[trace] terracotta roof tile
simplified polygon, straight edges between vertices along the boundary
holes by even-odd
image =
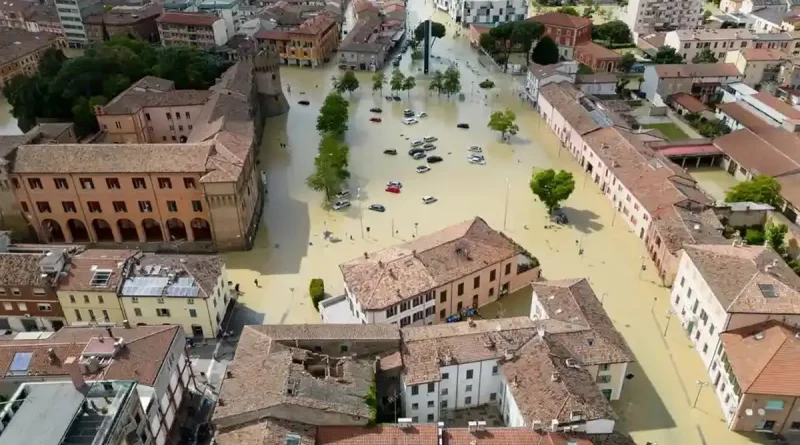
[[[591,41],[587,41],[579,44],[575,47],[575,51],[584,53],[590,55],[594,58],[600,60],[621,59],[621,55],[613,51]]]
[[[759,92],[752,96],[783,115],[788,119],[796,120],[800,119],[800,110],[795,109],[794,107],[780,99],[766,92]]]
[[[396,325],[388,324],[370,324],[354,326],[346,324],[288,324],[286,325],[252,325],[247,327],[276,341],[293,340],[385,340],[400,340],[400,332]]]
[[[742,54],[747,61],[777,61],[791,58],[791,55],[785,52],[776,49],[758,48],[747,48],[742,50]]]
[[[727,103],[721,103],[717,105],[717,109],[723,112],[747,128],[753,131],[767,130],[773,128],[769,123],[759,117],[755,114],[738,103],[734,102]]]
[[[591,22],[589,19],[556,12],[549,12],[528,18],[527,21],[542,23],[543,24],[578,29],[587,26],[591,26]]]
[[[659,78],[696,77],[741,77],[741,74],[734,64],[728,63],[701,63],[697,64],[670,64],[654,65],[657,74]]]
[[[678,93],[674,94],[669,98],[680,105],[688,111],[692,113],[700,113],[709,110],[707,106],[700,101],[694,97],[686,93]]]
[[[547,85],[540,90],[540,94],[559,112],[575,131],[582,135],[600,128],[601,127],[587,110],[582,107],[578,101],[582,96],[581,92],[574,88],[569,84],[565,82],[551,83]]]
[[[67,274],[59,279],[58,290],[81,290],[104,291],[115,291],[122,278],[125,262],[134,255],[137,251],[125,250],[114,250],[90,249],[71,257]],[[95,273],[94,268],[111,270],[110,279],[103,286],[92,286],[92,279]]]
[[[286,445],[287,441],[287,435],[290,434],[300,437],[300,445],[315,445],[317,432],[316,427],[300,423],[273,418],[269,418],[263,421],[255,423],[233,430],[220,432],[216,437],[216,445]]]
[[[49,285],[50,279],[42,276],[40,269],[40,261],[46,256],[41,253],[2,253],[0,256],[0,285],[9,287],[14,286],[25,286],[44,287]]]
[[[221,20],[217,15],[195,12],[166,12],[157,19],[157,22],[169,24],[191,25],[196,26],[212,26],[216,21]]]
[[[4,65],[8,63],[38,50],[52,45],[60,36],[44,32],[36,33],[14,28],[4,28],[0,35],[0,65]],[[18,1],[19,5],[26,2]]]

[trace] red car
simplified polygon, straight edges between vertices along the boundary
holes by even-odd
[[[373,117],[369,119],[371,120],[369,121],[378,123],[382,122],[382,120],[381,118]]]
[[[394,186],[389,186],[384,190],[391,193],[399,194],[400,192],[400,188],[397,186],[396,186],[392,185]]]

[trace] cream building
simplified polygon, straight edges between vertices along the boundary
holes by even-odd
[[[783,63],[791,58],[790,54],[781,50],[757,48],[750,48],[728,52],[723,62],[734,64],[743,76],[742,81],[750,87],[759,87],[763,83],[772,83],[778,81]]]
[[[144,254],[131,261],[118,293],[127,321],[133,325],[149,325],[172,324],[181,325],[186,336],[201,338],[215,338],[220,330],[233,297],[232,283],[228,281],[225,266],[221,257],[202,255],[176,255]]]
[[[664,45],[674,48],[683,58],[683,63],[692,63],[692,59],[706,48],[720,61],[724,60],[728,51],[740,50],[754,47],[755,34],[751,30],[729,28],[727,29],[680,29],[666,33],[664,40]]]
[[[122,325],[126,318],[117,295],[117,289],[123,279],[126,266],[128,262],[137,252],[129,250],[111,250],[89,249],[71,257],[65,271],[60,277],[56,291],[68,324],[72,326],[88,325],[90,323]]]

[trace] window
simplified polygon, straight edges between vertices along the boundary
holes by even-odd
[[[442,309],[440,312],[440,319],[444,319],[446,317],[446,313],[445,309]]]
[[[792,422],[790,425],[790,429],[795,430],[800,430],[800,422]]]
[[[119,180],[116,178],[106,178],[106,182],[108,190],[109,189],[120,189],[121,187]]]
[[[434,414],[428,414],[427,417],[427,422],[432,422],[436,419],[435,418]],[[429,402],[429,406],[431,406],[433,402]]]
[[[704,345],[702,349],[703,354],[707,353],[708,349],[708,345],[707,343],[705,344]]]
[[[469,396],[467,397],[465,397],[465,404],[469,405],[470,403],[471,405],[472,400],[473,399]]]
[[[176,119],[178,120],[182,119],[181,118],[180,112],[176,112]]]
[[[779,411],[784,409],[784,404],[785,402],[781,400],[767,400],[765,406],[765,410],[770,410]]]
[[[64,178],[54,178],[54,184],[57,190],[58,189],[69,189],[69,187],[66,179]]]
[[[89,178],[80,178],[80,183],[82,188],[85,189],[94,189],[93,179]]]
[[[611,379],[611,376],[609,375],[598,375],[596,379],[596,383],[601,384],[603,384],[610,383]]]
[[[202,212],[203,210],[202,204],[201,201],[197,200],[193,200],[192,203],[192,207],[194,212]]]
[[[409,301],[405,301],[400,303],[400,312],[404,312],[407,311],[410,307],[410,303]]]
[[[178,130],[182,132],[184,128],[183,125],[179,125],[178,128]]]
[[[167,201],[167,208],[169,212],[177,212],[178,210],[176,201]]]
[[[610,369],[610,364],[602,364],[600,365],[599,366],[599,371],[603,372],[611,370]]]
[[[104,304],[104,301],[103,296],[99,295],[98,296],[98,303],[100,304]]]
[[[450,379],[449,378],[449,373],[445,373],[447,372],[443,373],[442,374],[441,379],[444,380]]]
[[[99,202],[95,201],[88,201],[87,204],[88,209],[90,213],[98,213],[102,212],[101,207]]]
[[[123,213],[127,212],[127,210],[126,205],[124,201],[113,201],[113,207],[116,213]]]
[[[775,422],[776,421],[762,421],[757,423],[755,427],[756,431],[770,431],[774,428]]]
[[[3,304],[4,308],[6,311],[10,311],[13,310],[13,304],[9,302],[4,302]]]
[[[41,180],[38,178],[30,178],[28,179],[29,187],[32,189],[41,189],[43,188]]]
[[[115,121],[115,125],[117,129],[121,129],[122,127],[120,122],[119,121]]]
[[[492,375],[497,375],[499,371],[497,365],[495,365],[494,367],[493,365],[492,371]]]
[[[480,287],[480,276],[476,276],[478,277],[474,277],[473,282],[473,288],[476,289]]]
[[[21,292],[19,288],[12,288],[12,294],[16,296],[22,295],[21,294]]]
[[[81,313],[79,309],[74,309],[75,315],[77,321],[82,321],[82,318]]]
[[[169,309],[159,308],[157,308],[156,311],[156,315],[159,317],[170,317],[170,314]]]
[[[191,318],[196,318],[197,316],[196,310],[194,309],[189,309],[189,314]]]
[[[473,377],[474,371],[472,370],[467,370],[466,375],[466,379],[472,379]]]
[[[152,206],[150,202],[151,201],[138,201],[138,205],[141,212],[146,213],[152,212]]]
[[[412,416],[412,423],[418,423],[418,416]]]
[[[194,178],[184,178],[184,182],[185,188],[189,189],[190,188],[196,188],[196,186]]]
[[[146,183],[144,178],[132,178],[132,184],[135,190],[136,189],[146,189]]]
[[[37,306],[40,311],[51,311],[52,309],[51,305],[49,304],[39,303]]]
[[[172,118],[171,113],[167,112],[166,114],[166,118],[169,120],[173,119]]]
[[[447,291],[445,290],[440,293],[440,301],[441,303],[445,303],[447,300]]]
[[[419,408],[418,403],[412,403],[412,410],[418,410]]]
[[[51,209],[48,202],[36,202],[39,213],[51,213]]]
[[[714,325],[710,325],[709,328],[709,335],[713,335],[715,328],[714,330]]]
[[[12,178],[11,180],[13,185],[15,189],[19,189],[20,187],[19,182],[17,178]]]
[[[428,393],[432,393],[435,392],[435,383],[428,383],[427,387],[427,391]]]
[[[490,396],[489,400],[492,401],[496,401],[497,397],[497,393],[490,393]]]
[[[386,318],[389,318],[396,315],[397,313],[397,308],[396,306],[392,306],[386,310]]]
[[[493,271],[490,271],[489,281],[491,282],[495,281],[496,277],[496,270],[491,270]]]
[[[108,312],[106,310],[102,310],[103,315],[103,319],[106,321],[109,321],[110,318]]]
[[[21,209],[22,207],[23,212],[29,212],[29,210],[28,206],[26,202],[23,201],[19,204],[21,204]]]
[[[91,321],[95,321],[96,319],[95,315],[93,310],[89,309],[88,311],[89,317]]]
[[[419,386],[417,385],[415,385],[411,387],[411,394],[414,395],[418,395],[419,391]]]
[[[77,211],[76,207],[74,202],[70,201],[63,201],[62,203],[62,207],[65,213],[76,213]]]
[[[69,299],[71,303],[75,303],[76,301],[75,296],[73,295],[69,295]]]
[[[164,304],[164,298],[158,298],[157,301],[158,304]]]
[[[447,408],[448,406],[448,402],[445,400],[440,402],[440,408],[443,409]]]
[[[158,180],[159,188],[164,189],[171,189],[172,187],[170,178],[158,178]]]
[[[413,314],[413,320],[414,322],[422,320],[424,318],[423,311],[419,311]]]
[[[509,263],[510,264],[506,264],[505,269],[505,274],[508,275],[510,274],[511,270],[511,264]]]
[[[408,316],[404,317],[400,320],[400,326],[403,327],[409,325],[411,322],[410,317]]]
[[[680,300],[680,295],[678,295],[680,294],[676,295],[675,302],[676,305],[679,304]]]
[[[431,316],[435,314],[435,307],[431,306],[433,307],[426,308],[425,311],[425,315],[426,317]]]
[[[132,303],[138,303],[139,301],[138,302],[138,297],[132,297]]]
[[[151,120],[151,118],[149,114],[150,113],[145,113],[146,120],[149,121]]]
[[[88,295],[84,295],[83,298],[84,303],[90,303],[90,300]]]
[[[471,385],[466,385],[466,387],[465,391],[468,392],[472,392],[473,386]]]
[[[441,395],[444,396],[448,395],[448,388],[443,388],[441,391]]]
[[[459,283],[457,289],[457,296],[459,296],[463,295],[464,289],[464,283]]]
[[[140,308],[134,308],[134,311],[135,315],[140,317],[142,316],[142,312]]]
[[[190,114],[191,113],[187,111],[186,113],[185,111],[185,115],[186,119],[191,119]]]

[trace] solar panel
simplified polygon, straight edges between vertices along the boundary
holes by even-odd
[[[762,294],[765,298],[776,298],[778,295],[774,285],[770,284],[758,284],[758,286]]]
[[[17,352],[14,356],[11,364],[9,368],[8,374],[14,376],[28,375],[28,371],[32,357],[32,353],[28,352]]]

